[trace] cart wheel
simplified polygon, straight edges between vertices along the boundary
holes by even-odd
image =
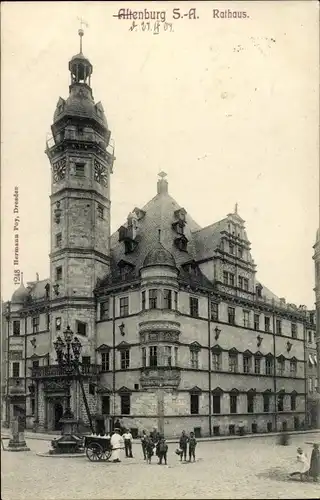
[[[112,454],[112,450],[106,450],[104,453],[104,459],[108,461],[110,458]]]
[[[97,443],[90,443],[86,449],[86,454],[89,460],[92,461],[97,461],[101,460],[103,453],[102,447]]]

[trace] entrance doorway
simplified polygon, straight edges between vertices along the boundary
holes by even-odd
[[[62,417],[63,413],[63,407],[61,403],[55,403],[54,406],[54,430],[60,430],[62,429],[62,425],[60,421]]]

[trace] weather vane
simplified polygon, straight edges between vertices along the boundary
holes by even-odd
[[[81,17],[77,17],[77,18],[80,22],[80,30],[79,28],[78,33],[80,37],[80,53],[82,53],[82,37],[84,36],[84,32],[83,27],[84,26],[88,28],[89,26],[87,22]]]

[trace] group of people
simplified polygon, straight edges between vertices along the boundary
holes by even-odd
[[[313,478],[313,481],[317,482],[320,475],[320,458],[319,445],[315,443],[313,446],[310,463],[309,462],[307,456],[300,447],[297,450],[297,470],[289,475],[290,477],[299,476],[301,481],[303,481],[309,478]]]
[[[164,436],[159,433],[156,428],[147,436],[146,431],[143,430],[141,437],[141,442],[144,459],[150,464],[154,453],[158,458],[158,464],[160,465],[164,462],[165,466],[167,463],[167,456],[168,446],[164,437]]]

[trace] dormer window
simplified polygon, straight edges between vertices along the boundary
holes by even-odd
[[[80,164],[80,163],[75,165],[75,175],[80,177],[84,177],[85,173],[85,164]]]
[[[183,235],[179,236],[181,237],[175,239],[174,241],[176,246],[179,250],[187,252],[187,246],[188,242],[187,238]]]

